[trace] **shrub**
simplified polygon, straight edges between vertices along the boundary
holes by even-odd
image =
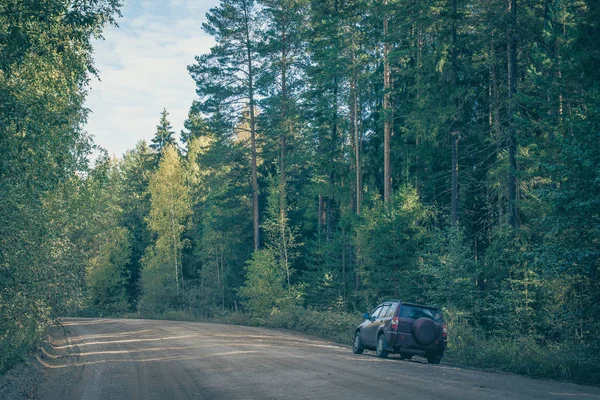
[[[586,384],[597,384],[600,380],[600,347],[583,344],[553,344],[545,345],[538,343],[532,336],[525,336],[514,339],[503,337],[495,337],[487,338],[481,333],[463,321],[458,323],[448,323],[448,332],[449,344],[446,353],[446,360],[457,365],[503,371],[538,378],[544,378],[569,381]]]

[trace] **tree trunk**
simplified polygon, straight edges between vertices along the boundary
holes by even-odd
[[[220,259],[219,260],[220,253],[219,255],[220,251],[218,247],[215,250],[215,262],[217,277],[217,288],[221,289],[221,266],[219,265]]]
[[[253,73],[253,61],[250,34],[248,8],[248,4],[245,3],[245,27],[246,45],[248,72],[248,95],[249,103],[250,125],[251,149],[251,175],[253,198],[253,227],[254,251],[260,249],[260,229],[259,206],[258,202],[259,190],[257,179],[257,154],[256,143],[255,120],[255,109]]]
[[[390,151],[391,141],[391,129],[392,131],[390,116],[391,112],[390,99],[390,76],[389,53],[390,49],[389,42],[387,37],[388,33],[388,20],[387,9],[385,9],[384,12],[383,30],[384,42],[383,56],[384,68],[384,98],[383,102],[384,116],[384,203],[386,211],[390,212],[391,194],[391,155]],[[383,5],[387,8],[388,0],[384,0]]]
[[[287,153],[286,144],[286,130],[288,129],[287,116],[287,95],[286,72],[284,67],[282,74],[282,96],[281,119],[283,126],[281,128],[279,141],[280,149],[280,173],[279,180],[280,214],[283,220],[285,218],[286,208],[286,151]]]
[[[495,52],[495,47],[494,32],[492,32],[491,51],[490,49],[492,63],[491,64],[492,89],[493,119],[493,130],[497,138],[501,138],[500,119],[500,106],[497,74]]]
[[[318,200],[318,239],[320,242],[321,238],[323,229],[323,218],[324,200],[322,195],[319,195]]]
[[[224,311],[225,307],[225,287],[224,266],[224,256],[222,248],[221,249],[220,259],[221,275],[221,298],[222,308]]]
[[[517,38],[517,0],[508,0],[509,23],[507,47],[508,59],[508,102],[509,108],[508,139],[509,160],[508,177],[508,216],[510,225],[515,231],[518,227],[517,181],[516,177],[517,171],[516,155],[517,149],[516,130],[514,118],[514,114],[516,110],[515,100],[516,88],[516,73],[517,63],[516,63],[518,39]]]
[[[254,112],[254,100],[252,84],[252,79],[250,79],[250,125],[251,133],[252,171],[253,212],[253,226],[254,246],[254,250],[258,250],[260,247],[260,236],[259,213],[258,195],[259,191],[257,179],[257,157]]]
[[[284,125],[280,127],[280,178],[279,185],[280,229],[282,248],[282,257],[284,261],[287,281],[288,292],[291,292],[290,278],[289,261],[286,234],[287,210],[286,199],[286,134],[289,127],[287,119],[287,104],[288,100],[287,83],[287,44],[285,30],[282,34],[282,39],[283,47],[281,61],[282,68],[281,77],[281,95],[282,99],[281,112],[281,123]]]
[[[333,98],[333,109],[331,135],[330,156],[332,159],[331,171],[329,175],[329,194],[326,199],[326,241],[330,241],[332,239],[333,229],[333,207],[334,201],[332,194],[334,191],[336,178],[334,160],[336,152],[336,144],[338,141],[338,105],[339,83],[339,79],[336,74],[334,77]],[[337,5],[336,10],[337,12]]]
[[[346,233],[345,228],[342,228],[342,295],[343,301],[345,304],[346,300]]]
[[[416,95],[418,104],[420,102],[422,87],[422,65],[423,43],[422,25],[420,19],[422,13],[419,9],[419,22],[417,26],[417,71],[418,69],[417,78],[417,91]],[[419,149],[421,142],[419,134],[418,133],[415,140],[416,150],[416,186],[417,196],[420,202],[422,199],[422,179],[423,171]]]
[[[361,150],[360,152],[361,140],[359,126],[358,89],[358,82],[356,61],[356,50],[353,36],[352,41],[352,60],[353,66],[351,88],[352,100],[351,111],[352,121],[354,132],[354,142],[355,164],[355,172],[356,206],[355,210],[357,215],[361,215],[362,191],[362,180],[361,157]]]
[[[451,222],[454,227],[457,224],[458,218],[458,143],[460,136],[458,126],[460,119],[459,101],[458,96],[456,96],[455,105],[456,106],[454,119],[453,123],[454,127],[453,131],[450,133],[452,145],[452,167],[451,202]],[[454,91],[456,90],[457,84],[458,61],[457,56],[457,0],[452,0],[451,6],[452,22],[452,37],[451,60],[451,85]]]
[[[355,209],[356,215],[361,216],[362,196],[362,170],[361,151],[362,139],[360,134],[358,96],[358,77],[357,68],[356,45],[353,35],[352,40],[352,61],[353,65],[351,89],[352,89],[352,103],[351,107],[352,121],[354,132],[355,171],[356,206]],[[360,257],[360,245],[357,240],[355,251],[356,262],[355,291],[358,293],[359,284],[358,265]],[[347,282],[345,257],[344,257],[343,268],[343,297],[345,303],[347,298],[346,287]],[[343,232],[345,246],[345,228]],[[345,255],[345,247],[343,247],[343,257]]]
[[[179,279],[178,253],[177,234],[176,230],[174,212],[172,206],[171,207],[171,225],[173,233],[173,251],[174,255],[175,273],[176,288],[178,292],[180,288]]]
[[[451,197],[452,195],[451,204],[451,222],[453,226],[456,226],[458,219],[458,159],[458,148],[459,136],[458,132],[451,132],[452,150],[452,190]]]
[[[333,200],[331,197],[327,197],[326,204],[326,241],[328,242],[332,240],[333,232]]]

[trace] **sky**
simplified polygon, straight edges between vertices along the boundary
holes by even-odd
[[[120,157],[142,139],[150,142],[156,131],[162,109],[166,108],[169,113],[169,119],[178,137],[192,102],[196,97],[194,82],[187,72],[187,66],[194,63],[194,56],[209,52],[215,41],[200,28],[207,12],[218,4],[219,0],[123,0],[122,17],[118,21],[119,27],[107,27],[104,32],[104,40],[94,42],[95,64],[100,73],[100,81],[93,78],[85,106],[91,110],[86,129],[94,137],[94,141],[108,151],[109,155]]]

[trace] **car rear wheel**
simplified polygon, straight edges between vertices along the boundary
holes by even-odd
[[[377,341],[376,353],[377,357],[382,358],[387,358],[389,354],[389,353],[385,348],[385,338],[383,334],[380,334]]]
[[[364,352],[364,348],[362,345],[362,343],[360,337],[360,332],[356,332],[355,334],[353,346],[353,353],[357,354],[361,354]]]
[[[426,355],[427,360],[429,364],[440,364],[441,360],[442,357],[438,355]]]

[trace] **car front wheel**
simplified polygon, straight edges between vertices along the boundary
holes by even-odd
[[[360,337],[360,332],[356,332],[355,334],[353,346],[353,353],[357,354],[361,354],[364,352],[364,348],[362,345],[362,343]]]
[[[385,338],[383,334],[381,334],[378,338],[377,342],[376,353],[377,357],[382,358],[387,358],[388,354],[390,353],[386,350],[384,344]]]

